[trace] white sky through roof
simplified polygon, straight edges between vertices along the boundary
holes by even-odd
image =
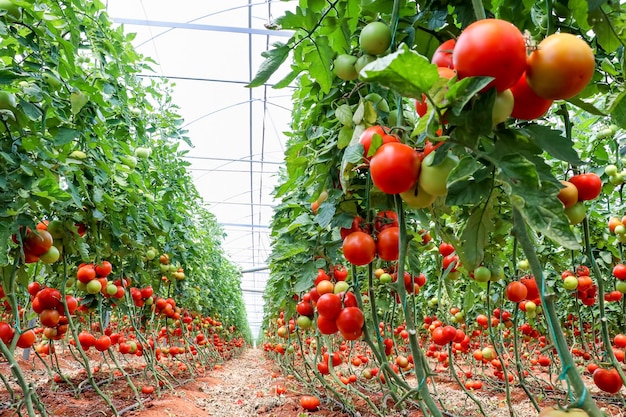
[[[107,5],[110,18],[117,24],[123,24],[126,32],[137,34],[133,44],[138,52],[155,60],[155,75],[169,77],[175,84],[172,97],[185,121],[185,127],[194,146],[189,153],[190,171],[200,194],[227,234],[223,245],[230,259],[243,270],[242,286],[251,329],[256,337],[263,315],[262,291],[268,278],[268,270],[258,270],[265,266],[269,251],[269,227],[274,203],[271,194],[277,182],[275,174],[282,163],[286,139],[283,132],[288,130],[291,113],[291,89],[274,90],[270,87],[250,89],[244,87],[255,74],[263,59],[260,54],[276,41],[285,42],[289,34],[266,30],[265,24],[295,7],[295,2],[275,1],[258,2],[235,0],[224,1],[210,0],[108,0]]]

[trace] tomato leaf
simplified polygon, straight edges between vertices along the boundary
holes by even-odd
[[[341,104],[335,111],[335,116],[341,124],[348,127],[352,127],[352,118],[353,114],[351,108],[348,104]]]
[[[334,204],[328,201],[326,201],[319,205],[318,211],[315,217],[315,219],[318,223],[321,228],[326,228],[331,222],[336,211],[336,208]]]
[[[445,97],[449,100],[451,110],[455,115],[459,115],[464,107],[470,100],[493,80],[493,77],[467,77],[451,85]]]
[[[438,81],[439,77],[436,65],[430,63],[427,58],[411,50],[403,43],[398,51],[377,59],[377,60],[366,65],[361,71],[361,76],[365,82],[376,82],[383,86],[391,89],[403,96],[418,99]]]
[[[609,112],[613,121],[622,128],[626,128],[626,90],[625,90],[612,100],[609,107]]]
[[[353,135],[354,129],[350,126],[342,126],[340,130],[338,135],[337,146],[340,149],[342,149],[349,145],[351,141]]]
[[[468,219],[466,223],[460,239],[462,246],[462,250],[458,252],[461,262],[468,270],[472,270],[479,266],[484,257],[484,249],[489,240],[489,233],[493,231],[494,217],[494,213],[489,200],[486,204],[476,207]]]
[[[309,73],[319,84],[322,92],[328,93],[330,90],[334,76],[331,70],[331,62],[335,53],[329,44],[328,37],[324,36],[317,36],[314,47],[309,52],[305,54],[305,61],[309,63]]]
[[[551,127],[534,124],[531,124],[520,130],[521,132],[527,134],[529,139],[535,143],[544,150],[554,157],[574,165],[580,165],[582,162],[579,157],[573,146],[573,142],[561,134],[561,132],[550,128]]]
[[[279,42],[278,42],[273,45],[275,48],[264,53],[261,55],[266,59],[260,66],[254,78],[247,86],[251,88],[263,85],[278,69],[286,60],[291,49],[289,46]]]
[[[552,240],[569,249],[580,249],[580,245],[570,227],[569,222],[564,213],[562,203],[555,197],[558,190],[555,185],[551,191],[547,186],[542,188],[536,170],[536,166],[522,155],[518,154],[505,155],[497,164],[501,171],[500,179],[507,185],[506,190],[509,195],[512,204],[519,210],[527,224],[535,231],[543,234]]]

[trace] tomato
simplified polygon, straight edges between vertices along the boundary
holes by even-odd
[[[383,192],[389,194],[399,194],[412,188],[417,182],[420,169],[420,159],[417,151],[411,147],[405,144],[397,142],[390,142],[382,145],[371,159],[370,166],[370,172],[372,180],[375,186]]]
[[[314,285],[316,285],[320,282],[326,280],[330,280],[330,278],[326,272],[323,269],[319,268],[318,270],[318,274],[314,282]]]
[[[586,173],[582,174],[575,175],[568,180],[575,185],[578,190],[578,200],[581,201],[592,200],[599,196],[602,189],[602,181],[598,175],[594,173]]]
[[[506,296],[508,300],[512,302],[517,303],[523,300],[527,297],[528,293],[528,289],[525,285],[518,281],[512,281],[507,285],[506,290]]]
[[[51,264],[55,262],[59,259],[61,254],[59,250],[56,246],[52,245],[45,253],[41,254],[39,258],[43,263],[47,264]]]
[[[586,209],[583,203],[580,201],[571,206],[564,209],[564,211],[571,225],[576,225],[581,223],[584,219],[586,215]]]
[[[577,289],[578,285],[578,279],[573,276],[569,276],[563,279],[563,286],[566,290],[570,290],[571,291]]]
[[[527,82],[526,73],[524,73],[514,85],[510,89],[514,98],[513,109],[510,116],[522,120],[533,120],[541,117],[547,113],[553,102],[553,100],[544,98],[537,95],[530,87]]]
[[[54,327],[58,324],[60,320],[60,316],[59,312],[55,309],[44,309],[39,315],[41,324],[46,327]]]
[[[626,348],[626,335],[622,334],[617,334],[614,338],[614,345],[620,348]]]
[[[510,88],[505,90],[497,93],[495,99],[494,104],[492,110],[492,125],[495,126],[507,120],[511,116],[514,106],[514,97]]]
[[[386,261],[395,261],[398,259],[399,251],[399,227],[388,227],[382,230],[377,236],[376,245],[378,257]]]
[[[57,289],[51,288],[45,288],[39,291],[36,298],[42,310],[49,309],[56,309],[60,302],[61,298],[61,294]]]
[[[423,190],[418,181],[416,185],[410,189],[404,192],[400,193],[400,196],[405,203],[410,207],[419,209],[428,207],[436,200],[437,196],[432,195]]]
[[[364,159],[369,160],[372,155],[369,154],[372,141],[375,135],[380,136],[379,140],[382,140],[382,142],[378,142],[379,146],[384,143],[393,142],[398,142],[400,141],[398,137],[393,135],[388,134],[388,130],[385,127],[378,125],[368,127],[364,130],[359,139],[359,143],[364,147]]]
[[[327,293],[333,293],[334,291],[334,284],[329,280],[322,280],[317,284],[315,285],[316,291],[316,293],[320,296]]]
[[[106,335],[102,335],[97,339],[95,341],[94,346],[97,351],[102,352],[107,350],[111,347],[112,343],[112,341],[110,337]]]
[[[346,267],[342,265],[335,265],[332,272],[335,279],[335,280],[340,281],[344,281],[346,280],[348,275],[348,271]]]
[[[375,217],[374,222],[374,230],[378,233],[386,228],[391,227],[398,227],[398,217],[397,213],[393,210],[384,210],[378,212]]]
[[[453,64],[458,74],[459,79],[474,76],[490,76],[495,78],[488,87],[494,86],[498,91],[503,91],[513,86],[525,71],[527,58],[525,38],[518,28],[509,22],[498,19],[484,19],[475,22],[466,27],[457,39],[453,55]]]
[[[310,411],[315,411],[320,405],[320,400],[316,397],[314,396],[304,395],[300,397],[300,404],[305,410]]]
[[[345,81],[350,81],[354,80],[358,78],[358,73],[355,68],[357,57],[349,54],[340,54],[334,59],[333,66],[333,70],[336,75],[341,79]]]
[[[439,253],[444,257],[452,254],[455,250],[454,246],[450,243],[442,242],[439,246]]]
[[[456,43],[456,39],[450,39],[443,42],[435,51],[431,59],[431,62],[439,67],[445,67],[453,69],[454,68],[453,59],[453,51]]]
[[[90,333],[85,331],[81,331],[78,335],[78,340],[80,344],[84,350],[88,350],[93,346],[94,346],[96,342],[96,338]]]
[[[320,314],[317,319],[317,327],[320,333],[328,335],[336,333],[338,329],[335,322],[335,318],[329,318]]]
[[[24,249],[34,255],[39,256],[47,252],[51,247],[53,243],[53,239],[51,234],[46,230],[31,230],[25,235],[24,242]]]
[[[141,392],[144,394],[148,395],[153,393],[155,388],[151,385],[145,385],[141,387]]]
[[[365,318],[361,309],[357,307],[347,307],[342,309],[336,320],[336,324],[338,329],[346,340],[356,340],[361,336]]]
[[[319,315],[323,316],[327,319],[335,319],[340,313],[342,309],[342,303],[341,299],[337,294],[331,293],[328,293],[321,295],[317,302],[316,307]]]
[[[77,271],[77,280],[83,283],[86,284],[95,279],[96,277],[96,271],[93,265],[94,264],[86,264],[84,265],[79,267]]]
[[[478,266],[473,272],[474,279],[478,282],[486,282],[490,280],[492,275],[491,271],[487,267],[483,266]]]
[[[355,69],[357,73],[360,73],[363,68],[368,64],[375,61],[377,59],[375,56],[367,54],[363,54],[357,59],[354,65]]]
[[[0,340],[2,340],[7,346],[11,343],[14,336],[14,331],[12,327],[7,323],[3,322],[0,322]]]
[[[314,310],[313,305],[309,302],[302,301],[297,304],[296,309],[296,310],[300,315],[305,316],[311,316],[314,314]]]
[[[392,36],[391,29],[383,22],[375,21],[377,22],[372,22],[366,25],[362,30],[359,37],[359,45],[364,52],[371,55],[378,55],[383,53],[388,49],[391,44]]]
[[[24,349],[32,347],[35,342],[36,338],[36,333],[32,330],[27,330],[22,333],[19,337],[17,342],[17,346]]]
[[[376,243],[370,234],[358,231],[350,234],[343,240],[343,254],[347,261],[355,265],[361,266],[369,264],[374,260],[376,253]]]
[[[540,299],[540,294],[537,282],[534,276],[527,276],[520,279],[519,281],[526,286],[527,290],[527,294],[526,299],[536,301]]]
[[[350,228],[340,228],[340,235],[343,241],[349,234],[356,231],[369,232],[369,226],[365,224],[365,219],[357,215],[353,220]]]
[[[597,387],[602,390],[609,393],[614,394],[620,391],[623,384],[619,374],[617,370],[613,368],[609,369],[599,368],[593,372],[593,380]]]
[[[107,277],[112,271],[112,264],[108,261],[104,260],[101,264],[95,265],[95,272],[98,277]]]
[[[573,97],[582,91],[592,78],[595,68],[595,59],[593,51],[585,41],[575,35],[567,33],[555,33],[543,39],[528,58],[528,67],[526,71],[527,82],[534,92],[543,98],[556,100],[561,99],[567,99]]]
[[[564,187],[559,190],[557,197],[563,204],[566,209],[574,205],[578,200],[578,189],[572,182],[562,180],[561,183]]]
[[[34,281],[34,282],[29,283],[27,288],[30,295],[34,297],[38,294],[37,293],[41,290],[41,284],[38,282]]]
[[[422,162],[421,169],[419,176],[418,183],[422,189],[432,196],[441,196],[447,194],[447,180],[450,173],[458,164],[458,158],[451,154],[447,154],[441,162],[436,165],[433,165],[436,153],[432,152],[426,156]]]
[[[78,307],[78,301],[75,297],[70,295],[65,296],[66,300],[67,308],[70,315],[74,314]],[[57,309],[63,308],[62,304],[59,304],[59,308]]]

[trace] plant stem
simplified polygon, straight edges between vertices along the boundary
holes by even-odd
[[[482,5],[482,0],[472,0],[472,4],[476,20],[481,20],[486,18],[486,16],[483,4]]]
[[[525,255],[528,260],[533,274],[540,290],[540,294],[541,302],[545,309],[547,325],[550,331],[550,335],[560,358],[563,369],[563,373],[568,383],[573,389],[578,399],[577,407],[584,409],[591,417],[603,417],[604,413],[599,408],[588,391],[582,378],[576,367],[560,325],[555,305],[554,294],[545,294],[546,285],[542,267],[527,230],[526,224],[519,210],[513,205],[513,218],[514,220],[513,231]]]

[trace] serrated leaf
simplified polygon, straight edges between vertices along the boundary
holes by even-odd
[[[321,91],[325,93],[329,93],[334,76],[333,72],[331,70],[331,62],[335,54],[334,50],[330,47],[328,39],[326,36],[318,36],[315,40],[315,48],[306,54],[305,59],[309,64],[309,72],[312,78],[314,78],[320,86]]]
[[[318,211],[315,217],[315,219],[318,223],[321,228],[325,228],[330,225],[336,210],[335,204],[326,201],[319,205]]]
[[[470,100],[475,97],[475,95],[486,87],[493,79],[493,77],[467,77],[451,85],[446,95],[447,100],[451,103],[450,108],[455,115],[459,115],[461,111]]]
[[[266,59],[261,65],[254,78],[247,86],[251,88],[263,85],[278,69],[286,60],[289,54],[291,47],[282,43],[278,42],[274,44],[275,48],[262,54]]]
[[[60,146],[64,145],[71,142],[79,136],[80,132],[74,129],[62,127],[58,129],[58,130],[54,136],[54,141],[55,145]]]
[[[422,94],[429,90],[439,79],[439,74],[436,65],[432,64],[427,58],[411,50],[405,45],[401,45],[398,51],[377,59],[371,63],[366,65],[361,71],[361,76],[364,81],[369,82],[376,82],[395,91],[404,97],[417,98],[421,98]]]
[[[596,38],[601,47],[609,54],[614,52],[622,45],[626,42],[626,38],[624,34],[623,22],[615,22],[609,19],[607,15],[603,12],[601,8],[599,8],[589,14],[589,20],[593,22],[593,30],[596,34]],[[586,7],[586,1],[584,1]]]
[[[597,108],[592,104],[584,101],[579,98],[573,97],[575,98],[568,99],[567,101],[572,104],[586,111],[591,114],[599,116],[606,116],[606,114]]]
[[[569,163],[573,165],[580,165],[582,162],[574,148],[573,142],[561,134],[561,131],[555,130],[543,125],[531,124],[522,129],[521,132],[545,151],[555,158]]]

